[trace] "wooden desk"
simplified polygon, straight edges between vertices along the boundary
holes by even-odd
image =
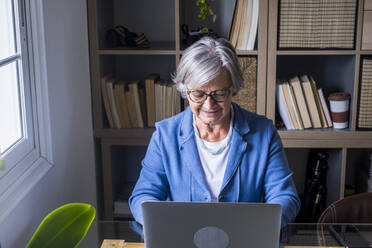
[[[104,240],[104,242],[102,244],[101,248],[144,248],[144,243],[132,242],[126,242],[123,240]],[[342,248],[344,247],[338,246],[283,246],[280,248]]]
[[[321,247],[336,248],[347,247],[337,240],[330,230],[338,227],[346,230],[346,233],[342,233],[342,236],[347,238],[347,234],[352,234],[345,244],[355,246],[355,239],[356,235],[369,244],[372,245],[372,224],[367,224],[353,225],[349,224],[341,225],[313,224],[290,224],[281,230],[281,235],[280,240],[281,248],[310,248]],[[136,222],[126,221],[97,221],[93,223],[86,241],[95,239],[97,243],[92,247],[111,248],[144,248],[142,229]],[[359,231],[357,232],[349,232],[350,226]]]

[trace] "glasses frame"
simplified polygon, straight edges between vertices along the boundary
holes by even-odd
[[[212,91],[209,93],[204,92],[206,91],[198,90],[187,90],[187,94],[192,102],[201,104],[205,102],[208,98],[209,97],[210,97],[216,102],[225,102],[227,98],[232,92],[232,86],[229,87]],[[200,101],[194,101],[190,95],[190,94],[194,92],[199,92],[205,94],[202,96],[206,98]],[[223,91],[227,92],[227,94],[224,100],[217,101],[214,97],[217,91]]]

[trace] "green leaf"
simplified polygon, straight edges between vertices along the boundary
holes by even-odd
[[[0,157],[0,171],[5,170],[6,164],[4,159]]]
[[[89,229],[91,224],[95,217],[96,212],[94,207],[88,204],[78,203],[70,203],[56,209],[44,218],[26,247],[27,248],[72,248],[77,246],[85,236]]]

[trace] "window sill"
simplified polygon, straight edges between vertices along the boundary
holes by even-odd
[[[14,182],[0,198],[0,209],[3,211],[0,211],[0,224],[6,217],[19,203],[31,190],[44,176],[52,167],[52,164],[47,161],[45,158],[40,158],[36,161],[20,176]]]

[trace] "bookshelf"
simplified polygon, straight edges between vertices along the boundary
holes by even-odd
[[[174,72],[184,49],[181,24],[186,23],[192,28],[201,25],[196,17],[194,1],[184,0],[135,1],[125,0],[88,0],[92,104],[94,135],[96,143],[98,186],[100,205],[100,219],[131,218],[125,201],[138,176],[141,160],[145,153],[147,145],[155,128],[110,129],[104,111],[100,86],[100,78],[108,73],[114,73],[118,79],[127,81],[143,79],[151,73],[159,73],[162,79],[170,80],[170,73]],[[344,197],[345,184],[355,183],[355,165],[359,156],[366,157],[372,150],[372,130],[358,129],[357,125],[361,62],[364,57],[372,57],[372,50],[361,48],[364,5],[367,1],[360,0],[358,4],[354,49],[278,49],[279,0],[260,0],[257,39],[256,48],[251,51],[236,51],[240,57],[248,56],[256,58],[257,63],[256,80],[256,113],[265,115],[274,121],[277,117],[275,87],[278,78],[307,73],[316,77],[318,83],[325,89],[326,96],[333,90],[342,90],[351,94],[349,129],[337,131],[332,129],[278,130],[283,142],[299,193],[303,192],[306,169],[306,157],[312,148],[325,148],[329,153],[328,203]],[[120,24],[126,26],[129,30],[138,33],[145,33],[152,46],[148,49],[121,47],[115,48],[107,47],[105,43],[105,33],[108,29]],[[213,30],[222,36],[227,37],[233,16],[235,0],[214,0],[212,6],[217,15],[217,22],[206,22]]]

